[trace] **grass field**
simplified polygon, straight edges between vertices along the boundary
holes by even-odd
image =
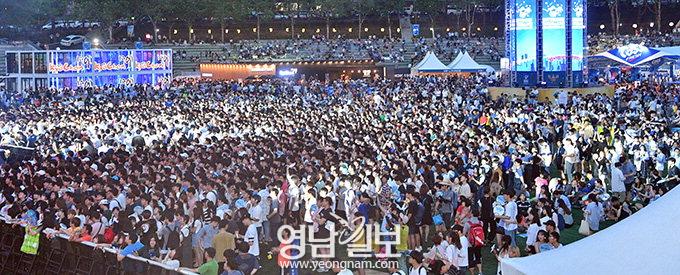
[[[583,236],[578,233],[578,227],[582,218],[582,211],[579,209],[574,209],[573,216],[575,223],[572,227],[566,229],[561,232],[560,241],[562,244],[567,245],[583,238]],[[490,245],[483,248],[482,253],[482,258],[483,274],[487,275],[496,274],[497,267],[498,263],[495,257],[490,252]],[[281,272],[276,263],[276,256],[271,259],[267,259],[264,251],[269,251],[269,248],[263,247],[262,252],[263,256],[260,263],[262,265],[262,269],[258,271],[258,274],[264,274],[271,275],[280,274]],[[346,248],[338,246],[336,249],[336,258],[343,260],[348,259]],[[517,240],[517,244],[522,252],[522,256],[525,256],[524,251],[526,239],[518,236]],[[300,270],[299,274],[321,274],[312,270],[311,270]],[[613,223],[609,221],[600,223],[601,228],[606,228]],[[431,247],[430,243],[425,247]],[[377,270],[383,272],[387,272],[384,270]],[[310,253],[308,248],[307,254]],[[324,273],[327,274],[334,274],[332,273]]]

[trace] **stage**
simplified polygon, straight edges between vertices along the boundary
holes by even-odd
[[[539,89],[539,93],[538,100],[544,102],[556,100],[554,94],[558,91],[566,90],[568,92],[575,92],[582,95],[597,94],[604,94],[611,97],[614,93],[615,89],[613,86],[602,86],[598,87],[578,88],[549,88]],[[490,87],[488,88],[490,96],[494,99],[496,99],[501,96],[516,96],[522,98],[526,97],[527,91],[521,88],[499,87]]]

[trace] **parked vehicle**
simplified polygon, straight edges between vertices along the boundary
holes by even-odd
[[[65,46],[71,46],[81,44],[85,41],[85,36],[81,35],[69,35],[65,37],[60,41],[60,45]]]

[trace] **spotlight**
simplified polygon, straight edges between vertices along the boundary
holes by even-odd
[[[605,25],[603,24],[601,24],[600,27],[600,29],[605,29]]]

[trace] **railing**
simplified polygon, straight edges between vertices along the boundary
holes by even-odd
[[[53,238],[47,238],[44,233],[54,233],[54,230],[46,229],[40,234],[40,240],[37,255],[30,255],[20,251],[25,232],[23,228],[16,224],[0,218],[0,274],[129,274],[169,275],[186,274],[197,274],[186,270],[173,268],[163,263],[132,255],[128,255],[122,262],[117,260],[118,250],[111,248],[97,249],[93,242],[70,242],[67,235],[57,235]]]

